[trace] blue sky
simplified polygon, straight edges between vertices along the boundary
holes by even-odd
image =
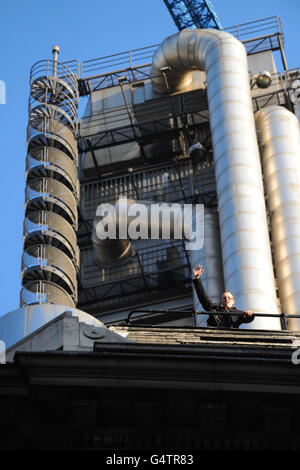
[[[177,30],[163,0],[54,0],[50,3],[42,0],[17,0],[13,1],[4,0],[0,6],[1,17],[0,32],[0,80],[6,83],[6,104],[0,104],[0,140],[1,144],[0,201],[0,316],[19,307],[20,277],[24,212],[24,205],[26,141],[26,130],[28,119],[29,74],[31,66],[36,62],[43,59],[51,59],[52,46],[57,43],[60,47],[59,61],[66,61],[76,59],[82,61],[159,43],[167,36],[176,32]],[[213,0],[214,7],[223,26],[227,27],[280,14],[285,35],[285,53],[289,69],[300,67],[299,52],[299,28],[300,6],[299,0],[254,0],[247,2],[236,0]]]

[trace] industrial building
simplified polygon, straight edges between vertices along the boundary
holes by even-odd
[[[5,363],[0,368],[0,414],[4,427],[0,438],[3,448],[160,449],[299,449],[300,382],[295,353],[300,345],[300,146],[298,92],[300,71],[288,69],[285,58],[283,28],[279,16],[223,29],[209,2],[165,2],[180,31],[155,45],[93,60],[59,62],[59,46],[53,46],[53,58],[35,63],[31,69],[27,142],[25,208],[20,308],[0,318],[0,338],[5,346]],[[192,287],[192,268],[200,264],[205,267],[203,280],[208,296],[217,303],[225,289],[232,292],[240,309],[255,311],[255,320],[238,330],[207,328],[206,317]],[[161,235],[162,219],[149,218],[153,205],[179,209],[202,207],[204,244],[192,250],[185,236]],[[146,207],[147,219],[159,234],[156,238],[120,236],[123,212],[135,207]],[[214,24],[181,23],[185,17],[178,9],[189,4],[206,4],[208,17]],[[98,225],[105,215],[98,210],[108,206],[117,209],[116,237],[100,238]],[[78,104],[81,97],[89,97],[83,116],[78,119]],[[277,71],[274,53],[280,56],[284,72]]]

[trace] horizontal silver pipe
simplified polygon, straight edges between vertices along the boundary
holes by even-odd
[[[140,238],[149,239],[180,239],[185,240],[186,249],[197,250],[199,246],[203,247],[203,233],[204,229],[203,210],[203,206],[199,205],[195,206],[189,205],[182,206],[176,203],[164,202],[139,201],[125,198],[121,198],[113,205],[101,204],[97,209],[97,214],[93,222],[92,239],[95,252],[97,259],[102,262],[108,262],[123,258],[131,252],[131,248],[130,239],[136,239]]]
[[[169,89],[173,92],[189,90],[192,82],[191,72],[197,70],[206,71],[207,91],[214,156],[219,212],[225,287],[235,295],[239,308],[244,310],[248,309],[258,312],[274,314],[278,312],[264,196],[260,159],[257,142],[249,83],[247,58],[244,46],[230,34],[222,31],[198,29],[199,30],[183,30],[176,34],[166,38],[153,56],[152,79],[154,91],[165,95]],[[244,328],[280,329],[280,323],[277,319],[271,318],[258,318]]]
[[[279,295],[283,312],[290,315],[300,315],[300,309],[300,147],[299,142],[300,136],[299,123],[295,115],[281,106],[271,106],[260,110],[256,114],[256,124],[262,151],[262,161],[271,222],[271,233],[273,245],[276,275],[278,284]],[[288,319],[289,330],[300,330],[300,319]]]

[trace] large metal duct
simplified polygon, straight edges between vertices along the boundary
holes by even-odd
[[[201,213],[201,217],[200,224],[204,223],[203,231],[204,239],[204,243],[202,248],[203,238],[199,240],[201,248],[188,250],[188,245],[189,241],[184,237],[185,233],[183,223],[181,225],[180,235],[175,229],[176,221],[176,213],[182,223],[184,221],[184,211],[182,206],[168,202],[160,202],[159,206],[164,205],[170,214],[170,227],[169,238],[173,239],[179,236],[185,241],[189,255],[191,264],[194,267],[200,264],[205,265],[205,272],[203,276],[203,282],[208,294],[213,301],[219,302],[224,287],[218,217],[216,211],[206,208]],[[131,213],[136,211],[140,207],[146,216],[146,221],[147,229],[145,233],[149,238],[155,233],[157,238],[163,239],[163,217],[151,217],[151,213],[152,205],[151,201],[138,201],[125,198],[118,200],[114,207],[110,206],[116,214],[115,219],[116,235],[120,235],[120,222],[122,218],[125,222],[123,229],[123,235],[127,236],[128,229],[136,217]],[[102,239],[99,236],[99,223],[105,233],[103,216],[98,215],[94,218],[92,237],[93,244],[96,256],[103,263],[122,259],[131,252],[131,244],[128,238]],[[197,326],[206,326],[208,316],[204,315],[198,315],[197,320]],[[195,210],[193,210],[186,219],[186,220],[191,227],[195,226]],[[203,309],[194,290],[194,309],[200,311]],[[103,214],[105,213],[106,204],[102,204]],[[172,207],[178,210],[172,211]]]
[[[295,115],[297,116],[299,123],[300,121],[300,80],[298,79],[297,79],[292,82],[291,86],[290,99],[293,104]]]
[[[188,90],[191,79],[191,71],[202,70],[206,71],[207,90],[213,146],[218,199],[225,287],[235,295],[238,308],[273,314],[278,313],[264,197],[261,169],[249,84],[247,58],[244,46],[230,34],[222,31],[202,30],[184,30],[165,39],[153,57],[152,77],[154,90],[158,93],[167,93],[166,79],[171,92]],[[279,319],[258,317],[252,323],[246,324],[244,328],[280,329]]]
[[[278,284],[279,294],[283,312],[292,315],[300,315],[300,165],[299,124],[296,116],[286,109],[279,106],[272,106],[261,110],[256,113],[256,123],[262,150],[262,161],[271,222],[271,233],[273,245],[276,276]],[[290,330],[300,330],[300,319],[290,319],[288,324]]]
[[[217,212],[212,209],[205,208],[204,213],[204,247],[200,250],[193,250],[189,251],[191,266],[195,268],[196,266],[201,265],[206,267],[201,279],[208,295],[213,302],[219,303],[223,292],[224,292],[224,285],[221,248],[220,243],[220,236],[218,218]],[[203,308],[198,299],[195,289],[193,289],[194,307],[195,311],[203,311]],[[206,326],[208,315],[201,315],[203,314],[197,316],[197,326]]]

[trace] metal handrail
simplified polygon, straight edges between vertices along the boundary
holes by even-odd
[[[118,85],[118,75],[125,72],[129,81],[136,80],[136,72],[146,76],[142,76],[138,79],[150,78],[151,72],[152,58],[153,54],[160,45],[152,45],[144,48],[128,51],[100,58],[81,62],[81,74],[79,78],[81,82],[87,82],[87,89],[80,92],[87,94],[95,90],[105,87]],[[284,39],[281,21],[279,16],[265,18],[223,29],[234,36],[244,44],[247,50],[247,54],[251,54],[267,50],[276,50],[280,49]],[[263,40],[258,43],[259,37],[254,34],[263,35]],[[148,73],[143,73],[140,69],[146,69],[149,68]],[[98,83],[93,84],[95,79],[98,79]],[[145,60],[149,60],[149,63],[145,63]],[[143,58],[144,63],[140,63]]]
[[[68,67],[63,63],[59,62],[55,62],[52,60],[40,60],[34,64],[31,68],[30,73],[30,83],[32,84],[35,79],[39,79],[45,75],[46,77],[53,78],[57,77],[61,79],[67,83],[74,91],[78,93],[77,78],[75,73]],[[56,75],[52,72],[55,70]]]
[[[77,302],[77,266],[78,260],[75,230],[77,226],[77,159],[78,153],[76,135],[78,127],[77,109],[79,96],[77,75],[64,65],[56,61],[43,60],[33,65],[30,74],[30,94],[28,107],[29,119],[27,130],[27,143],[28,151],[26,165],[25,214],[23,243],[24,241],[21,272],[23,287],[20,297],[20,306],[26,303],[49,303],[66,302],[66,306]],[[71,300],[66,295],[65,290],[72,296]]]
[[[53,147],[48,147],[44,146],[34,150],[28,153],[26,159],[26,171],[25,176],[28,177],[30,173],[34,173],[38,169],[42,167],[46,170],[53,170],[63,175],[66,180],[71,184],[72,190],[76,192],[76,186],[77,170],[74,162],[70,159],[68,155],[60,150]]]
[[[139,60],[146,58],[152,59],[152,54],[160,44],[156,44],[145,47],[111,55],[100,58],[93,59],[82,62],[82,78],[84,79],[88,78],[91,71],[98,71],[99,74],[103,74],[103,70],[109,67],[111,71],[113,66],[116,66],[122,64],[126,64],[130,67],[137,65]],[[248,37],[255,32],[271,30],[272,35],[280,34],[283,35],[282,25],[279,16],[274,16],[265,18],[246,23],[245,23],[223,29],[226,31],[237,37],[238,39],[243,41],[242,37]]]
[[[60,182],[51,178],[41,177],[43,178],[36,179],[32,181],[29,181],[25,189],[25,205],[28,205],[33,199],[41,198],[55,202],[63,208],[71,215],[72,224],[77,225],[77,202],[74,193],[67,186]]]
[[[283,38],[283,30],[281,21],[280,16],[276,15],[278,16],[274,16],[252,21],[251,22],[243,23],[230,27],[224,29],[224,31],[229,32],[243,42],[242,36],[246,36],[248,37],[258,32],[263,31],[269,30],[273,31],[273,34],[281,34]],[[252,39],[257,39],[255,38],[252,37]]]
[[[68,127],[61,123],[57,121],[50,118],[45,117],[43,120],[38,122],[39,125],[37,129],[29,123],[27,131],[28,137],[28,147],[34,141],[39,141],[41,137],[47,138],[56,141],[65,148],[63,151],[69,155],[73,160],[77,162],[77,141],[75,136],[73,132]]]
[[[55,237],[57,241],[63,245],[65,249],[67,249],[70,254],[71,259],[75,259],[77,252],[76,248],[77,244],[76,234],[73,227],[68,223],[64,217],[51,211],[46,211],[38,210],[40,211],[30,212],[25,219],[23,225],[23,242],[25,247],[28,240],[35,238],[38,233],[44,236]]]
[[[29,122],[34,128],[39,129],[41,125],[41,121],[46,117],[46,118],[54,120],[69,127],[75,133],[77,129],[76,115],[77,111],[76,107],[70,105],[68,106],[64,104],[64,108],[51,104],[45,103],[47,104],[37,102],[37,101],[31,98],[29,100]]]
[[[135,49],[99,58],[88,60],[82,62],[82,74],[84,78],[89,76],[91,72],[97,70],[98,72],[103,74],[105,69],[111,70],[112,67],[117,65],[117,66],[125,64],[129,67],[132,67],[133,62],[137,65],[141,60],[145,61],[145,59],[152,59],[152,55],[159,45],[160,44],[155,44],[143,48]]]
[[[48,105],[52,104],[52,105],[76,108],[73,118],[76,120],[77,116],[76,112],[78,107],[78,96],[74,95],[73,97],[74,92],[70,87],[66,88],[67,92],[60,89],[58,94],[57,90],[53,98],[50,92],[50,87],[45,86],[45,88],[40,88],[37,81],[32,84],[31,90],[30,103],[36,102],[41,104]],[[64,82],[60,79],[59,83],[60,85]]]
[[[21,289],[20,296],[20,307],[30,305],[53,304],[75,307],[74,299],[61,287],[57,285],[52,284],[47,281],[33,281],[28,283]]]
[[[73,60],[62,62],[55,62],[52,60],[42,60],[35,63],[30,70],[31,84],[36,78],[40,78],[43,74],[47,77],[57,77],[69,83],[76,92],[78,80],[86,80],[107,74],[112,75],[111,69],[118,67],[132,69],[130,68],[141,66],[145,60],[152,60],[153,53],[161,44],[155,44],[141,48],[135,49],[98,58],[83,61]],[[283,41],[283,30],[280,16],[273,16],[225,28],[224,31],[228,32],[242,41],[252,36],[253,42],[257,39],[252,35],[260,32],[268,32],[270,37],[281,35]]]
[[[71,294],[76,295],[76,269],[73,261],[65,253],[55,246],[47,245],[33,245],[26,248],[23,253],[21,271],[22,269],[22,278],[24,282],[24,277],[33,270],[47,270],[52,272],[58,274],[68,287]],[[25,282],[24,284],[26,288],[27,282]]]
[[[166,194],[169,200],[173,202],[178,202],[182,201],[183,192],[179,182],[179,175],[184,185],[185,195],[191,203],[193,199],[189,178],[192,171],[192,165],[190,159],[185,159],[180,162],[174,162],[162,163],[152,166],[146,171],[143,169],[136,170],[130,175],[126,174],[121,177],[112,177],[104,179],[100,182],[84,183],[81,188],[81,204],[87,219],[93,219],[100,199],[114,204],[120,196],[135,197],[135,193],[134,184],[138,189],[140,197],[148,200],[153,199],[158,192],[163,186],[158,175],[166,172],[169,174],[170,182]],[[202,174],[206,174],[206,187],[209,186],[209,192],[213,194],[215,186],[215,179],[212,167],[201,168]],[[195,184],[200,185],[199,174],[195,175]],[[205,193],[205,186],[202,184],[201,194]],[[197,164],[196,171],[200,168],[201,164]]]
[[[183,314],[192,313],[194,320],[194,326],[196,326],[195,321],[196,315],[213,315],[215,314],[223,316],[229,315],[242,316],[245,314],[245,311],[238,310],[233,312],[205,311],[201,311],[191,310],[193,311],[183,310],[185,311],[167,309],[157,310],[149,309],[151,310],[134,310],[130,311],[126,320],[126,324],[130,326],[130,320],[131,316],[135,313],[165,313],[169,314],[176,313]],[[283,313],[279,314],[258,313],[253,312],[254,316],[256,317],[279,318],[281,321],[282,329],[287,331],[287,318],[300,318],[300,315],[291,315]],[[200,326],[196,328],[201,328]]]

